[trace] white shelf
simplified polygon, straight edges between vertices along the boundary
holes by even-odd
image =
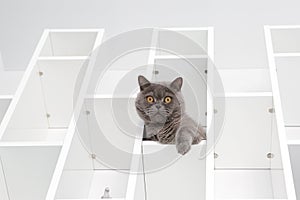
[[[41,142],[41,144],[49,142],[50,145],[52,143],[57,144],[62,144],[66,133],[68,129],[9,129],[11,130],[7,130],[3,137],[1,141],[5,142],[9,142],[13,143],[14,142],[25,142],[29,144],[30,144],[30,142],[36,143]]]
[[[37,60],[44,61],[54,61],[59,60],[57,61],[61,60],[64,61],[69,60],[73,61],[71,60],[88,60],[89,58],[89,56],[41,56],[37,58],[39,59]]]
[[[69,199],[55,199],[58,200],[99,200],[99,198],[92,198],[94,199],[90,198],[71,198],[73,199],[67,198]],[[108,198],[111,200],[125,200],[125,198]]]
[[[11,100],[12,99],[14,95],[0,95],[0,100]]]
[[[75,94],[74,89],[80,71],[85,61],[89,59],[89,54],[98,46],[103,35],[103,31],[94,29],[92,30],[45,30],[21,81],[17,90],[12,97],[9,93],[0,92],[1,94],[5,94],[0,97],[1,106],[3,101],[8,101],[9,105],[6,113],[0,126],[0,156],[1,160],[0,191],[0,199],[23,199],[38,200],[45,199],[52,180],[57,176],[54,175],[57,170],[58,161],[65,146],[65,142],[68,135],[69,125],[72,120],[74,108],[72,104]]]
[[[166,47],[179,52],[180,56],[169,55],[152,50],[131,53],[122,56],[111,63],[110,70],[100,75],[97,88],[88,88],[87,79],[90,71],[88,66],[87,75],[80,84],[86,93],[79,95],[76,108],[72,104],[75,84],[83,63],[90,58],[89,54],[98,46],[103,35],[102,30],[49,30],[45,31],[17,92],[12,101],[0,127],[0,156],[2,163],[0,167],[8,177],[7,181],[0,175],[0,199],[8,200],[7,191],[13,199],[48,200],[85,200],[100,199],[106,186],[110,188],[112,199],[140,200],[223,199],[262,199],[267,200],[276,199],[295,200],[289,162],[284,126],[281,122],[276,93],[274,93],[274,75],[267,69],[222,69],[218,71],[223,83],[225,94],[219,87],[212,91],[214,96],[213,102],[206,84],[214,79],[213,60],[213,29],[210,27],[196,28],[155,29],[150,40],[157,47]],[[178,155],[175,145],[164,145],[151,141],[141,141],[143,125],[135,110],[135,98],[139,89],[137,81],[138,75],[144,75],[152,81],[170,81],[181,75],[184,80],[183,93],[186,98],[186,110],[195,119],[208,129],[208,139],[196,145],[184,156]],[[178,37],[189,38],[187,43],[169,43]],[[214,141],[218,132],[214,132],[218,123],[222,123],[221,136]],[[28,197],[37,187],[38,191],[33,197]],[[284,52],[278,51],[280,58],[285,58]],[[297,52],[290,52],[289,58]],[[210,148],[216,142],[215,150]],[[225,119],[220,115],[225,111]],[[177,31],[179,35],[168,30]],[[273,157],[268,159],[269,152]],[[204,46],[199,51],[199,45]],[[23,181],[33,181],[27,184]],[[94,60],[89,60],[92,65]],[[190,67],[191,62],[195,67]]]
[[[288,146],[290,136],[288,132],[290,132],[289,128],[284,127],[291,125],[299,124],[300,121],[297,112],[300,109],[297,107],[298,103],[296,99],[299,99],[295,91],[298,91],[297,84],[298,77],[295,77],[297,70],[297,60],[299,60],[298,55],[300,51],[300,39],[299,35],[300,31],[299,27],[293,26],[265,26],[266,47],[267,49],[269,65],[270,70],[272,87],[274,98],[274,103],[278,132],[279,143],[281,150],[282,163],[285,176],[287,195],[289,199],[296,199],[296,194],[295,192],[300,185],[294,185],[294,180],[297,180],[296,175],[293,179],[292,166],[290,158]]]
[[[274,57],[300,57],[300,53],[274,53]]]
[[[273,96],[272,92],[234,92],[232,93],[216,94],[215,93],[214,97],[271,97]]]
[[[11,142],[7,141],[9,142],[0,142],[0,147],[41,147],[45,146],[46,147],[57,146],[59,147],[63,145],[63,142],[61,141],[26,141],[14,142],[16,141]]]
[[[188,59],[203,58],[208,58],[208,55],[157,55],[156,54],[155,59]]]

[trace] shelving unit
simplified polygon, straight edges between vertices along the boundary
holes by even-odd
[[[225,98],[218,95],[215,99],[215,110],[223,109],[218,104],[219,101],[225,101],[225,119],[222,134],[216,139],[214,168],[215,170],[215,199],[293,199],[295,198],[287,193],[288,188],[294,190],[291,186],[294,182],[286,182],[286,176],[290,175],[285,173],[284,157],[289,155],[281,149],[279,137],[276,118],[276,113],[274,113],[273,93],[268,69],[223,69],[219,71],[224,86],[225,94]],[[217,114],[216,121],[220,121]]]
[[[132,124],[132,121],[138,121],[138,117],[135,111],[134,102],[136,94],[138,91],[137,78],[139,74],[143,74],[148,70],[146,66],[149,54],[149,50],[141,50],[139,51],[133,51],[117,57],[107,66],[100,66],[110,68],[96,77],[90,79],[97,78],[97,84],[95,88],[88,87],[74,132],[68,137],[69,145],[61,155],[64,160],[59,160],[57,166],[56,171],[48,192],[47,199],[62,199],[66,200],[75,199],[100,199],[104,192],[106,187],[110,187],[110,196],[114,199],[124,199],[131,193],[127,191],[130,186],[129,183],[132,155],[135,139],[136,132],[142,133],[142,129],[136,131],[136,124]],[[122,111],[115,113],[112,108]],[[144,43],[149,45],[151,38]],[[96,62],[101,59],[96,56]],[[107,44],[112,40],[107,40]],[[126,112],[123,111],[126,107]]]
[[[285,130],[279,95],[273,68],[229,69],[217,69],[213,67],[214,55],[214,35],[212,26],[202,28],[168,28],[151,30],[148,38],[133,43],[132,47],[146,46],[151,48],[144,48],[118,55],[106,66],[98,66],[104,73],[95,74],[92,67],[99,65],[99,54],[104,52],[96,48],[101,42],[104,30],[46,30],[42,37],[17,91],[12,100],[0,127],[0,199],[13,200],[83,200],[100,199],[108,186],[112,199],[118,200],[203,199],[246,199],[250,200],[259,199],[269,200],[274,199],[296,200],[286,137],[285,133],[296,135],[297,128],[290,126]],[[135,98],[139,89],[137,81],[138,75],[143,75],[152,81],[170,81],[179,76],[183,77],[184,82],[182,91],[185,98],[187,113],[207,129],[207,140],[193,146],[189,153],[184,156],[178,154],[174,145],[163,145],[156,142],[143,140],[143,125],[135,110]],[[280,59],[298,54],[296,46],[291,51],[279,51],[277,46],[276,54]],[[97,79],[95,88],[89,86],[89,80]],[[296,138],[293,142],[293,149],[297,151]],[[80,91],[69,89],[80,86]],[[287,116],[293,119],[293,113]],[[104,42],[109,45],[110,39]],[[296,119],[292,124],[298,124]]]
[[[272,85],[276,94],[277,105],[276,109],[280,118],[282,130],[281,131],[284,135],[289,145],[289,151],[291,158],[291,162],[293,171],[295,186],[298,198],[300,197],[299,164],[296,158],[300,153],[298,146],[300,145],[300,119],[299,114],[300,108],[299,104],[300,96],[297,92],[299,88],[299,79],[297,75],[299,74],[300,52],[300,26],[265,26],[265,33],[268,57],[270,69],[272,77]]]
[[[45,199],[60,153],[62,147],[71,121],[74,108],[73,101],[76,97],[76,93],[72,89],[75,85],[79,72],[83,67],[90,54],[100,43],[103,32],[102,30],[45,30],[15,94],[12,99],[0,127],[0,156],[1,162],[0,199],[11,200],[16,200],[20,199],[25,200],[38,200]]]

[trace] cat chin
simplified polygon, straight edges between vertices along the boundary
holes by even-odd
[[[161,114],[157,114],[151,117],[150,118],[152,123],[164,124],[165,123],[167,118],[161,115]]]

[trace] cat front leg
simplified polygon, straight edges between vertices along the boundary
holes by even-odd
[[[183,127],[179,129],[176,135],[176,139],[175,137],[176,143],[176,148],[178,153],[182,155],[185,155],[191,148],[191,147],[193,140],[193,134],[189,128]]]

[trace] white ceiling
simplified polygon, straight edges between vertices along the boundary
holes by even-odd
[[[221,68],[250,67],[267,67],[266,51],[264,44],[264,40],[263,25],[268,24],[300,24],[300,1],[254,0],[250,1],[232,0],[205,0],[188,0],[184,1],[180,0],[154,0],[148,1],[134,0],[130,1],[118,0],[111,0],[107,1],[101,0],[53,0],[49,1],[31,0],[24,1],[10,0],[0,0],[0,51],[2,55],[5,69],[10,70],[16,69],[21,70],[25,69],[44,28],[106,28],[106,37],[131,29],[146,27],[168,27],[215,26],[215,56],[217,66]]]

